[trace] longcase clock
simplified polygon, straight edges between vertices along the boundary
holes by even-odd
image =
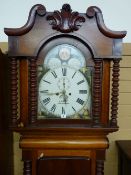
[[[87,9],[86,13],[79,13],[72,10],[69,4],[64,4],[60,11],[56,10],[53,12],[46,12],[46,8],[42,5],[38,4],[31,9],[27,23],[23,27],[15,29],[5,28],[5,32],[8,36],[9,40],[9,45],[8,56],[10,63],[10,78],[11,86],[10,91],[11,101],[10,128],[14,131],[21,133],[20,146],[22,150],[22,159],[24,162],[24,175],[70,175],[103,175],[104,168],[105,152],[109,145],[107,137],[107,134],[118,130],[117,120],[118,100],[119,63],[121,59],[122,47],[122,38],[126,36],[126,31],[112,31],[107,28],[104,23],[102,13],[98,7],[92,6]],[[110,84],[110,75],[112,78],[112,84]],[[108,109],[110,104],[111,110]]]

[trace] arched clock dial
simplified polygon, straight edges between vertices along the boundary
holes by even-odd
[[[80,114],[81,112],[89,109],[90,101],[90,88],[87,80],[83,74],[79,71],[76,69],[72,68],[68,66],[61,66],[61,67],[51,70],[50,70],[45,74],[42,77],[39,83],[39,117],[42,118],[71,118],[80,118]]]
[[[68,44],[61,44],[59,45],[58,45],[52,48],[47,54],[44,61],[44,67],[48,69],[53,69],[63,65],[70,66],[74,68],[79,70],[81,68],[86,66],[85,58],[82,52],[76,47],[72,45]]]

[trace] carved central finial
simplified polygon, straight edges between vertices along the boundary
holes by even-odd
[[[64,4],[62,7],[61,11],[53,11],[55,12],[51,15],[48,15],[47,18],[48,21],[49,19],[51,26],[52,24],[52,28],[58,31],[65,33],[67,33],[79,30],[79,29],[82,25],[83,22],[85,22],[85,18],[82,16],[80,16],[78,12],[72,12],[72,10],[69,4]]]
[[[72,12],[71,6],[69,4],[65,4],[62,6],[62,10],[60,11],[68,12]]]

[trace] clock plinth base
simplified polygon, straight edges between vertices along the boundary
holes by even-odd
[[[23,160],[25,164],[29,163],[31,165],[29,166],[25,166],[25,168],[30,168],[30,172],[33,172],[33,175],[38,175],[38,173],[42,167],[46,164],[47,171],[49,171],[50,165],[55,164],[54,170],[51,171],[56,171],[55,167],[64,166],[66,166],[63,168],[69,169],[62,174],[67,175],[69,172],[73,174],[77,171],[78,175],[80,175],[78,172],[79,172],[76,167],[78,162],[84,170],[84,166],[86,163],[89,168],[88,171],[82,171],[85,172],[89,175],[96,175],[97,170],[99,173],[104,170],[100,170],[100,162],[104,162],[105,158],[105,151],[108,147],[109,143],[108,144],[108,140],[105,135],[88,135],[88,136],[75,133],[76,134],[67,135],[63,133],[59,134],[51,134],[47,135],[43,133],[42,132],[41,136],[35,135],[23,135],[20,140],[20,146],[22,150]],[[75,166],[73,168],[73,161]],[[42,171],[44,174],[44,167]],[[61,162],[63,162],[62,166]],[[70,164],[71,161],[71,166]],[[92,161],[92,166],[91,164]],[[72,169],[71,167],[72,164]]]

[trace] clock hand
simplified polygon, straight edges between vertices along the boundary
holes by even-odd
[[[42,91],[40,92],[48,95],[59,95],[63,93],[61,92],[53,92],[55,93],[51,92],[53,93],[49,92],[42,92]]]
[[[66,94],[65,88],[62,92],[63,99],[63,103],[64,101],[66,105],[68,98],[68,96]]]
[[[65,78],[63,78],[63,88],[65,91]]]
[[[66,105],[68,100],[68,95],[67,97],[65,86],[66,88],[65,83],[65,78],[63,78],[63,88],[62,92],[63,98],[63,103],[64,101]]]
[[[66,95],[64,95],[64,100],[65,104],[67,104],[68,96]]]
[[[57,92],[55,93],[47,93],[47,95],[59,95],[61,93]]]

